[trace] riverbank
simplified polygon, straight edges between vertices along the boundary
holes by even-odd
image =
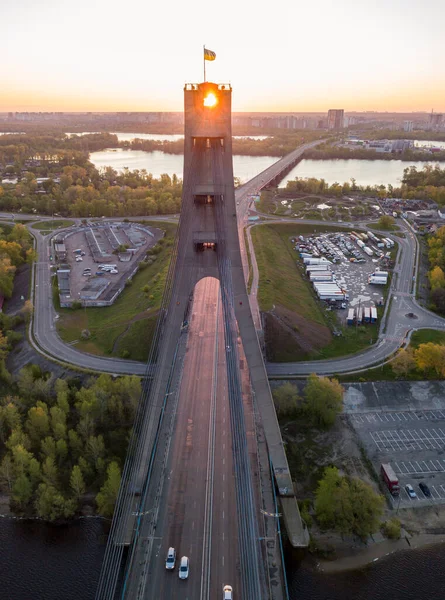
[[[327,573],[333,573],[350,570],[358,569],[375,562],[400,551],[414,550],[439,545],[445,543],[445,533],[439,534],[432,534],[424,533],[411,535],[404,531],[404,535],[398,540],[390,540],[382,538],[377,541],[373,541],[361,550],[357,546],[340,549],[336,549],[337,558],[333,560],[318,560],[317,565],[318,570]]]

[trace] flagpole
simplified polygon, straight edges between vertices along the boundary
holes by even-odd
[[[206,73],[205,56],[205,45],[204,43],[203,50],[203,54],[204,70],[204,84],[206,80]]]

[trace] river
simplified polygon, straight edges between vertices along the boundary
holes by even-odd
[[[336,182],[341,183],[355,179],[358,185],[386,185],[390,184],[396,187],[400,186],[403,170],[413,165],[421,170],[425,164],[439,165],[445,168],[445,162],[437,163],[433,161],[417,162],[408,162],[397,160],[359,160],[355,159],[341,160],[307,160],[303,159],[280,183],[280,187],[284,187],[288,181],[300,177],[304,178],[309,177],[322,178],[329,184]],[[97,168],[110,166],[119,171],[128,166],[129,170],[140,169],[145,169],[156,177],[166,173],[170,175],[175,174],[182,179],[183,155],[169,154],[158,151],[150,152],[109,148],[105,150],[91,153],[90,159]],[[234,155],[233,159],[234,167],[234,174],[244,183],[277,161],[278,157],[266,156],[248,156]],[[154,138],[158,134],[145,134]],[[130,133],[125,135],[134,136]]]
[[[439,164],[443,169],[445,162],[437,163],[433,161],[411,162],[396,160],[359,160],[355,159],[311,160],[304,160],[296,165],[283,180],[280,184],[283,188],[287,182],[298,177],[323,179],[330,184],[337,182],[341,184],[355,178],[357,185],[385,185],[400,186],[404,169],[413,165],[420,171],[425,164]]]
[[[184,134],[163,134],[143,133],[121,132],[109,132],[111,135],[116,135],[119,141],[131,141],[137,138],[139,139],[163,141],[177,141],[184,138]],[[241,139],[246,139],[263,140],[268,138],[271,136],[263,135],[252,135],[250,136],[233,136],[234,138]],[[88,135],[92,133],[102,133],[100,132],[80,132],[76,133],[70,132],[66,132],[66,135],[72,136],[77,135],[81,136]]]
[[[136,150],[110,149],[102,151],[94,152],[90,154],[90,160],[98,169],[109,165],[119,172],[127,166],[130,170],[139,169],[145,169],[154,176],[158,177],[163,174],[176,175],[182,179],[183,173],[183,155],[169,154],[158,151],[148,152]],[[251,156],[233,155],[234,175],[240,178],[243,184],[278,160],[276,157],[264,156]]]
[[[0,598],[7,600],[93,600],[105,547],[105,522],[99,519],[81,519],[66,526],[51,526],[38,521],[22,521],[4,518],[0,520],[0,545],[2,552],[0,563]],[[316,571],[314,558],[308,557],[300,564],[287,565],[290,600],[394,600],[440,600],[444,597],[445,579],[445,545],[413,551],[400,552],[372,564],[364,569],[327,575]]]

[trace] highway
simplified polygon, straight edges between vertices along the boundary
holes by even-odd
[[[386,317],[386,330],[382,329],[378,341],[367,350],[358,354],[339,359],[290,363],[267,363],[267,371],[269,376],[304,376],[314,372],[321,374],[346,373],[366,368],[373,364],[382,363],[402,345],[403,341],[412,329],[427,328],[445,329],[445,320],[418,305],[412,292],[416,268],[415,260],[417,243],[413,232],[406,226],[407,238],[396,238],[401,247],[400,258],[395,270],[396,275],[392,290],[391,309]],[[111,373],[143,375],[146,371],[146,364],[108,357],[102,357],[81,352],[63,342],[57,334],[55,323],[57,316],[52,304],[50,280],[50,267],[48,241],[50,236],[44,237],[36,230],[30,229],[36,239],[37,249],[39,258],[35,268],[35,295],[34,302],[35,310],[32,328],[39,351],[47,356],[85,369]],[[237,214],[240,242],[246,281],[248,276],[248,261],[243,232],[248,222],[248,216],[253,204],[251,197],[273,180],[282,169],[291,163],[307,149],[321,142],[317,141],[302,146],[280,160],[236,190]],[[257,298],[258,272],[252,244],[251,255],[254,273],[250,298],[253,318],[257,329],[261,328]],[[295,219],[276,219],[267,214],[267,222],[299,222]],[[145,219],[174,221],[175,217],[139,217]],[[303,221],[319,225],[327,224],[324,221]],[[11,213],[0,213],[0,217],[11,218]],[[247,227],[247,236],[251,244],[250,227]],[[405,315],[413,312],[417,318],[413,319]],[[339,223],[343,228],[346,223]]]
[[[153,475],[143,511],[147,513],[142,522],[138,543],[131,561],[131,575],[128,579],[126,597],[151,599],[175,598],[208,600],[219,597],[225,584],[231,584],[235,593],[241,591],[237,534],[238,528],[226,368],[224,333],[218,281],[207,277],[196,285],[178,399],[169,402],[169,412],[164,419],[165,431],[161,433],[162,447],[157,449],[157,456],[164,457],[164,461],[157,460],[157,467]],[[190,560],[190,575],[187,581],[179,580],[177,567],[173,572],[165,570],[165,560],[169,546],[176,548],[178,566],[181,556],[186,555]],[[202,364],[213,364],[213,369],[200,369]]]

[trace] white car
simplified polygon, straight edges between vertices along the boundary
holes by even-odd
[[[181,559],[179,570],[179,578],[184,580],[188,578],[189,574],[189,561],[188,557],[184,556]]]
[[[223,588],[223,600],[233,600],[232,589],[233,588],[229,585],[225,585]]]
[[[411,484],[406,484],[405,487],[405,489],[407,493],[411,499],[416,499],[417,497],[417,495],[413,488]]]
[[[175,566],[176,558],[176,553],[174,548],[170,547],[168,550],[165,566],[166,570],[173,570]]]

